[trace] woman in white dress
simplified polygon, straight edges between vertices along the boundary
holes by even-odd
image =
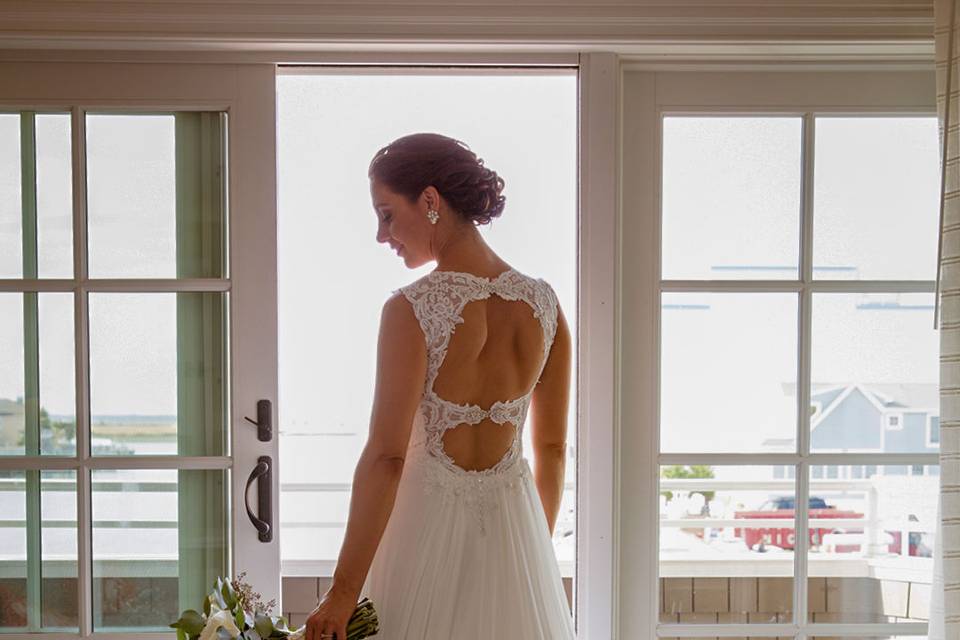
[[[395,292],[383,305],[378,343],[375,390],[368,439],[354,474],[348,524],[331,585],[307,620],[306,640],[346,640],[346,624],[359,599],[369,596],[379,616],[378,640],[478,640],[485,637],[518,640],[562,640],[574,637],[574,627],[551,541],[563,491],[571,357],[571,335],[552,286],[510,267],[485,243],[477,228],[503,213],[503,180],[461,142],[437,134],[414,134],[396,140],[376,153],[369,168],[371,194],[378,221],[376,240],[389,245],[410,269],[436,260],[436,269]],[[523,454],[521,438],[529,408],[534,471]]]

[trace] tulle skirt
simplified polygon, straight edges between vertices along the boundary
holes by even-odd
[[[563,640],[575,638],[573,618],[568,605],[543,508],[527,460],[523,456],[500,474],[483,476],[450,470],[418,446],[408,452],[393,511],[359,597],[369,596],[378,614],[380,625],[376,640]]]

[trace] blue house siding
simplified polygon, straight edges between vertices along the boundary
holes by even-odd
[[[882,451],[886,453],[936,453],[939,449],[939,416],[929,414],[937,412],[935,389],[928,389],[929,385],[877,385],[876,391],[868,384],[864,386],[854,384],[811,394],[811,402],[821,403],[821,413],[812,420],[810,451],[826,450],[841,451]],[[871,464],[868,469],[861,465],[843,465],[843,470],[813,465],[811,469],[811,478],[843,477],[855,479],[874,476],[878,471],[883,475],[939,475],[939,467],[935,465],[888,465],[878,469]],[[772,477],[779,479],[793,478],[793,466],[775,464]],[[884,415],[901,414],[902,429],[887,429]],[[785,392],[792,393],[795,387],[789,386]],[[928,445],[928,422],[931,444]]]
[[[881,450],[880,411],[859,389],[855,389],[811,431],[811,450],[836,449],[848,449],[852,450],[869,449]]]
[[[885,452],[896,453],[935,452],[939,448],[926,446],[926,430],[927,414],[923,412],[905,412],[902,430],[885,430]],[[879,427],[885,429],[885,425],[882,420]]]

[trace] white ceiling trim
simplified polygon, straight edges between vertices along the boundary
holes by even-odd
[[[756,44],[769,50],[769,43],[884,42],[894,49],[932,46],[933,18],[932,0],[658,0],[627,0],[596,2],[589,0],[497,0],[345,1],[312,0],[273,2],[250,0],[211,0],[196,2],[145,0],[0,0],[0,49],[74,49],[319,52],[345,50],[459,48],[503,50],[536,47],[539,51],[602,50],[641,56],[644,48],[682,47],[691,42],[713,41],[731,46]]]

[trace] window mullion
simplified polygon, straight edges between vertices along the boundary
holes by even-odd
[[[90,455],[89,403],[89,350],[88,295],[84,285],[87,279],[87,254],[86,141],[85,114],[83,108],[74,106],[71,117],[74,266],[74,317],[76,430],[76,454],[79,465],[76,473],[77,527],[78,624],[80,637],[90,637],[93,632],[92,609],[93,596],[92,577],[92,491],[89,465]]]
[[[23,278],[37,278],[38,268],[37,215],[36,114],[32,111],[22,111],[20,115],[22,270]],[[22,300],[24,351],[24,455],[40,455],[38,292],[23,292]],[[26,574],[27,630],[39,632],[41,624],[41,552],[40,470],[25,470]]]
[[[801,160],[800,228],[800,287],[798,305],[798,349],[796,445],[795,451],[800,457],[795,473],[794,574],[794,622],[799,625],[801,639],[806,637],[804,630],[807,623],[809,521],[808,517],[809,497],[809,476],[808,471],[811,380],[812,324],[812,294],[810,286],[813,276],[813,196],[815,145],[815,120],[812,113],[806,113],[803,118]]]

